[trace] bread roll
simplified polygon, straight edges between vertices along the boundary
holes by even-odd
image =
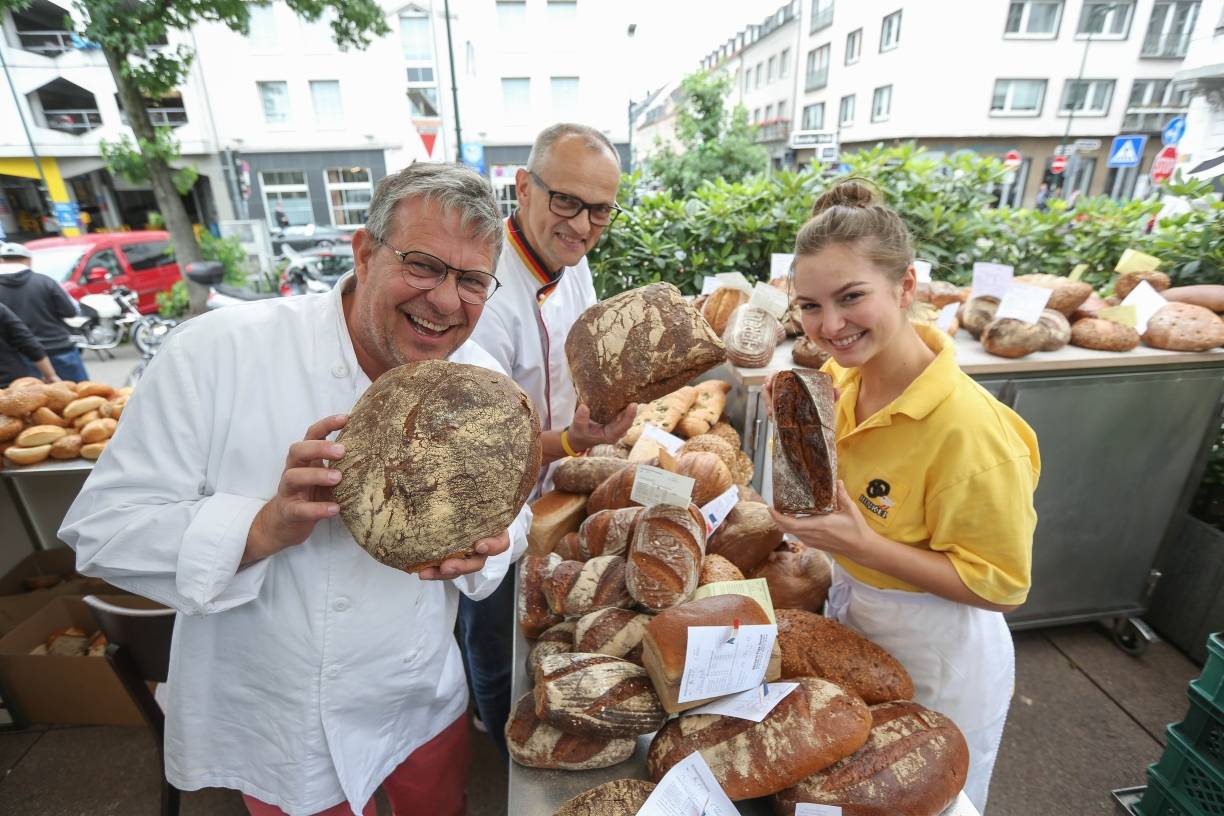
[[[627,450],[619,445],[613,444],[600,444],[592,447],[587,453],[588,456],[595,457],[626,459],[627,455]]]
[[[585,511],[587,515],[593,515],[603,510],[624,508],[632,505],[631,494],[634,481],[636,477],[637,463],[632,463],[610,477],[595,489],[586,500]]]
[[[676,605],[688,599],[697,588],[705,548],[706,528],[699,508],[693,504],[686,508],[660,504],[645,509],[640,515],[634,533],[626,566],[625,581],[629,595],[642,606],[653,611],[659,611]]]
[[[50,458],[61,460],[66,460],[76,458],[80,456],[83,445],[81,437],[76,434],[69,434],[55,441],[51,446],[49,454]]]
[[[517,616],[519,625],[525,637],[529,639],[538,638],[544,632],[562,620],[562,616],[552,611],[544,593],[544,583],[562,559],[553,552],[543,555],[529,554],[523,557],[518,566],[520,573],[517,603]]]
[[[1135,329],[1106,319],[1096,318],[1083,318],[1073,323],[1070,344],[1094,350],[1124,352],[1137,347],[1141,338]]]
[[[704,452],[715,454],[727,468],[733,479],[737,464],[736,454],[739,448],[734,447],[723,437],[708,433],[703,433],[692,437],[679,449],[678,455],[682,456],[687,453]]]
[[[98,409],[107,400],[100,396],[86,396],[74,400],[64,407],[62,414],[66,420],[74,420],[78,417]]]
[[[751,578],[762,578],[766,580],[775,609],[800,609],[818,613],[823,609],[832,578],[831,560],[820,550],[799,545],[799,551],[779,550],[770,553],[764,562],[757,566],[751,573]]]
[[[103,441],[110,438],[116,429],[117,423],[115,419],[107,418],[99,418],[84,426],[80,431],[80,437],[85,444]]]
[[[1030,324],[1018,319],[1003,318],[991,321],[983,330],[980,338],[983,349],[993,355],[1008,358],[1020,358],[1039,350],[1051,340],[1048,330],[1040,323]]]
[[[24,424],[20,418],[0,414],[0,442],[5,442],[16,438],[23,430]]]
[[[631,737],[656,731],[667,717],[643,668],[621,659],[601,654],[574,653],[549,656],[542,661],[535,677],[534,697],[536,714],[543,721],[567,733],[603,737]]]
[[[706,380],[695,386],[695,399],[681,420],[677,423],[675,430],[678,435],[689,438],[708,432],[717,421],[725,408],[727,394],[731,387],[730,383],[720,380]]]
[[[41,389],[47,386],[42,380],[36,377],[27,376],[16,378],[7,387],[13,390],[27,389],[31,388],[36,389]]]
[[[576,622],[572,620],[564,620],[546,629],[531,645],[526,664],[526,670],[529,677],[534,677],[535,672],[544,658],[551,655],[575,652],[575,645],[574,636],[576,628]]]
[[[577,531],[586,513],[587,498],[585,494],[559,491],[550,491],[536,499],[531,505],[533,517],[528,537],[529,551],[538,555],[553,551],[562,538],[568,533]]]
[[[819,369],[829,360],[831,355],[821,349],[817,342],[804,335],[796,339],[791,351],[792,359],[796,366],[814,369]]]
[[[1125,299],[1141,282],[1146,281],[1159,293],[1170,288],[1171,282],[1169,276],[1163,272],[1153,271],[1145,272],[1129,272],[1121,274],[1115,282],[1114,288],[1115,294],[1119,299]]]
[[[698,583],[699,586],[720,582],[745,580],[745,576],[735,565],[725,558],[719,555],[707,554],[703,561]]]
[[[85,459],[96,460],[101,454],[107,445],[109,440],[86,444],[81,445],[80,456]]]
[[[1051,295],[1046,307],[1069,317],[1093,294],[1092,286],[1082,281],[1073,281],[1066,277],[1048,274],[1029,274],[1014,277],[1015,282],[1051,290]]]
[[[577,546],[580,557],[572,560],[587,560],[593,557],[603,555],[627,555],[632,535],[643,508],[639,506],[598,511],[582,522],[577,535]]]
[[[773,379],[773,414],[776,428],[773,455],[773,477],[774,507],[780,512],[791,514],[828,514],[836,509],[837,458],[835,436],[836,418],[832,379],[826,373],[793,370],[779,372]]]
[[[64,409],[72,402],[78,398],[74,388],[70,385],[62,382],[47,385],[43,392],[45,396],[45,407],[61,415]]]
[[[733,481],[741,488],[750,484],[754,475],[754,466],[752,461],[743,450],[736,450],[736,462],[732,472]]]
[[[822,677],[854,693],[870,704],[913,698],[914,690],[912,680],[900,663],[885,650],[838,622],[814,613],[798,609],[776,609],[778,640],[782,654],[782,679],[802,677]]]
[[[788,695],[759,723],[722,715],[687,715],[668,722],[654,737],[647,755],[648,774],[655,782],[691,753],[698,750],[730,799],[736,801],[774,794],[854,753],[866,742],[871,726],[871,715],[866,705],[852,693],[822,679],[807,677],[797,679],[799,686]]]
[[[566,340],[566,353],[579,402],[590,406],[593,422],[608,423],[627,404],[648,402],[681,387],[698,375],[722,362],[726,357],[723,343],[707,322],[685,300],[678,289],[669,283],[656,283],[619,294],[587,309],[575,322]]]
[[[565,802],[552,816],[635,816],[645,804],[655,787],[653,783],[635,779],[620,779],[604,783]]]
[[[1067,345],[1071,335],[1071,327],[1066,317],[1061,312],[1047,308],[1042,313],[1037,323],[1046,330],[1048,337],[1038,350],[1048,352],[1056,351]]]
[[[79,415],[72,420],[72,426],[79,431],[80,429],[97,419],[101,418],[100,411],[96,409]]]
[[[5,458],[17,465],[29,465],[41,462],[48,458],[52,445],[48,444],[24,447],[15,445],[4,449]]]
[[[1186,303],[1203,307],[1217,313],[1224,312],[1224,285],[1214,284],[1203,284],[1174,287],[1164,290],[1161,294],[1167,301]]]
[[[695,482],[692,494],[692,502],[699,506],[703,506],[728,490],[733,484],[730,470],[716,454],[703,451],[696,451],[678,455],[675,460],[675,470],[677,474],[693,478]]]
[[[729,287],[719,287],[709,296],[701,308],[702,315],[707,321],[718,336],[722,337],[733,314],[737,309],[748,302],[750,298],[750,294],[740,289]]]
[[[568,734],[540,721],[535,712],[534,694],[527,692],[513,707],[505,726],[507,748],[512,759],[518,764],[529,767],[578,771],[608,767],[624,761],[632,755],[637,743],[631,738],[579,736]]]
[[[642,665],[642,642],[646,626],[651,619],[650,615],[625,609],[609,608],[594,611],[578,619],[574,632],[573,651],[587,653],[597,653],[625,659],[637,665]]]
[[[46,398],[44,388],[28,388],[16,389],[10,388],[4,391],[0,391],[0,414],[19,418],[34,411],[45,404]]]
[[[357,542],[382,564],[416,573],[451,558],[473,556],[476,542],[502,533],[518,515],[538,478],[541,458],[538,416],[528,396],[507,376],[479,367],[434,359],[397,366],[380,376],[359,399],[337,439],[347,451],[333,466],[343,475],[333,492],[341,517]]]
[[[707,544],[707,553],[723,556],[747,576],[782,542],[783,534],[769,513],[768,507],[762,503],[746,501],[741,501],[735,505],[722,524],[714,533]]]
[[[684,386],[672,392],[639,407],[633,423],[619,442],[622,445],[632,447],[639,441],[646,425],[652,425],[666,432],[671,433],[693,405],[699,393],[694,386]]]
[[[1145,344],[1155,348],[1176,351],[1208,351],[1224,344],[1224,321],[1211,310],[1188,303],[1177,302],[1164,306],[1151,317],[1142,338]]]
[[[999,298],[992,296],[982,296],[972,298],[959,309],[957,317],[959,324],[969,332],[975,339],[979,339],[987,324],[992,321],[999,305]]]
[[[107,399],[112,397],[115,390],[112,386],[102,383],[91,381],[81,381],[76,384],[75,389],[78,397],[101,396]]]
[[[44,445],[48,445],[69,434],[65,428],[54,425],[36,425],[25,429],[16,437],[16,444],[20,447],[36,447]]]
[[[623,458],[581,456],[579,457],[568,457],[559,461],[552,474],[554,486],[557,490],[572,493],[590,494],[609,477],[618,472],[629,463]]]
[[[632,602],[625,585],[625,559],[619,556],[598,556],[585,562],[563,561],[555,567],[543,584],[544,595],[551,610],[556,614],[568,617],[579,617],[597,609],[612,607],[629,607]]]
[[[763,309],[745,304],[737,308],[732,314],[722,334],[728,359],[736,366],[751,368],[760,368],[769,364],[778,343],[785,333],[777,319]]]
[[[36,409],[30,416],[31,421],[37,425],[49,425],[63,428],[68,426],[70,423],[45,405]]]
[[[718,436],[731,444],[733,448],[739,449],[741,444],[741,439],[739,433],[730,423],[721,420],[712,426],[708,432],[713,435]]]

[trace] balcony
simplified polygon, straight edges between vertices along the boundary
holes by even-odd
[[[188,119],[181,95],[171,94],[157,100],[144,99],[144,102],[150,123],[156,127],[168,127],[175,128],[188,124]],[[120,110],[120,116],[122,124],[129,125],[129,120],[117,93],[114,98]]]
[[[44,109],[47,124],[47,128],[79,135],[102,125],[102,121],[99,111],[95,109]]]
[[[1127,108],[1122,127],[1124,131],[1155,132],[1161,132],[1172,118],[1186,113],[1186,108],[1161,107],[1157,108],[1136,108]]]
[[[20,47],[24,50],[50,57],[74,50],[82,44],[73,32],[64,28],[66,10],[47,0],[34,0],[24,8],[11,12],[13,29]]]
[[[809,71],[806,76],[805,85],[805,91],[812,91],[821,89],[827,86],[829,70],[827,66],[823,68],[815,71]]]
[[[1145,37],[1141,52],[1141,57],[1146,58],[1171,59],[1185,58],[1191,38],[1191,32],[1183,32],[1155,33],[1149,32]]]
[[[809,33],[813,34],[832,25],[833,19],[833,8],[831,4],[827,8],[814,9],[811,23]]]
[[[102,120],[96,98],[90,91],[62,78],[57,78],[28,94],[27,99],[36,122],[41,126],[50,129],[80,135],[101,126]]]
[[[756,124],[757,131],[755,141],[759,143],[784,142],[789,138],[790,130],[790,119],[772,119]]]
[[[17,34],[22,49],[47,56],[53,57],[74,49],[74,34],[71,32],[55,30],[18,30]]]

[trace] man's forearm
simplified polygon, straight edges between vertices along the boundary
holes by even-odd
[[[41,375],[43,380],[49,382],[57,382],[59,379],[47,355],[41,358],[32,362]]]

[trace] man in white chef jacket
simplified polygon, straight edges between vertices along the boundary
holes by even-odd
[[[65,519],[59,536],[76,549],[79,570],[178,609],[166,695],[166,776],[177,788],[230,787],[241,791],[251,814],[374,813],[373,793],[382,784],[398,814],[462,814],[468,755],[465,689],[459,651],[452,634],[459,596],[481,598],[494,590],[524,545],[531,512],[525,507],[506,532],[475,544],[479,554],[412,575],[379,564],[352,540],[329,493],[340,474],[326,466],[343,452],[328,438],[374,378],[405,361],[442,358],[502,370],[469,336],[498,285],[493,276],[504,229],[487,181],[457,165],[418,163],[378,183],[366,226],[353,237],[355,269],[329,293],[264,301],[209,313],[185,323],[169,337],[127,405],[121,425]]]
[[[637,407],[631,405],[605,427],[591,421],[588,407],[578,404],[564,349],[565,339],[578,316],[597,301],[586,256],[621,210],[615,202],[620,176],[619,154],[604,133],[582,124],[560,123],[539,133],[525,167],[516,172],[517,209],[505,222],[505,239],[497,268],[502,286],[495,300],[491,300],[472,337],[488,351],[533,400],[542,419],[544,465],[602,443],[615,443],[630,426]],[[513,589],[508,579],[493,595],[481,601],[460,599],[459,621],[464,655],[478,712],[492,739],[506,753],[503,729],[510,709],[511,640],[513,633]],[[532,498],[551,486],[546,466]]]

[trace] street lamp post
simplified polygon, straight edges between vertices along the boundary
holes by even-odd
[[[1077,168],[1077,156],[1070,143],[1070,136],[1074,119],[1075,109],[1075,101],[1073,97],[1069,102],[1067,123],[1062,144],[1063,152],[1069,157],[1064,171],[1067,182],[1064,187],[1067,196],[1070,192],[1069,188]],[[1087,35],[1078,74],[1075,81],[1077,89],[1083,80],[1089,48],[1091,44],[1096,19],[1118,8],[1123,4],[1114,3],[1110,5],[1095,7],[1090,14],[1087,27]],[[1085,91],[1084,99],[1086,104],[1087,96]]]
[[[43,203],[47,208],[47,213],[54,216],[54,208],[51,203],[50,192],[42,162],[28,127],[26,119],[2,49],[0,47],[0,64],[3,68],[4,73],[12,94],[14,104],[30,149],[33,162],[38,172],[41,183],[41,191],[43,199]]]

